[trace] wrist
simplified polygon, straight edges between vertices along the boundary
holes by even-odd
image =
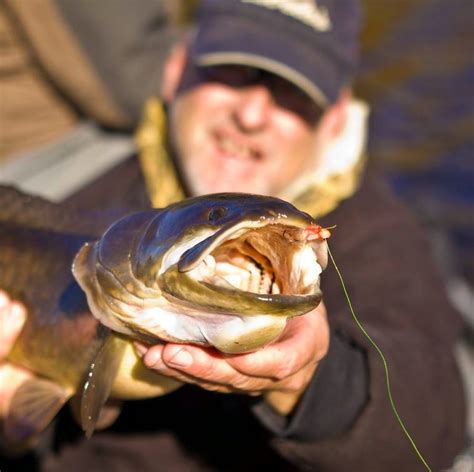
[[[326,357],[320,361],[309,382],[293,404],[293,408],[286,414],[280,413],[284,407],[282,398],[274,398],[269,401],[268,392],[265,397],[251,406],[253,411],[264,426],[277,437],[312,441],[332,437],[348,430],[362,412],[368,400],[368,386],[369,382],[367,362],[365,351],[343,336],[333,332],[330,348]]]

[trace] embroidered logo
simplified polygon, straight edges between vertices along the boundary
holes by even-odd
[[[327,31],[331,29],[332,25],[327,8],[317,5],[316,0],[240,0],[244,3],[249,3],[258,5],[266,8],[278,10],[284,14],[292,17],[320,31]]]

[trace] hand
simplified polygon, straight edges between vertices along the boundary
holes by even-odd
[[[289,320],[283,333],[277,341],[255,352],[235,355],[224,354],[212,348],[205,348],[188,344],[177,344],[171,343],[149,347],[136,342],[137,352],[141,355],[146,366],[162,374],[173,377],[187,383],[195,384],[210,391],[245,393],[249,395],[264,395],[266,400],[279,414],[286,415],[291,413],[313,376],[319,362],[327,353],[329,345],[329,329],[326,310],[322,302],[316,309],[305,315]]]
[[[6,293],[0,290],[0,421],[1,431],[0,438],[3,436],[8,442],[9,438],[8,432],[4,430],[1,420],[7,416],[9,406],[14,395],[17,390],[24,382],[32,377],[32,374],[26,370],[12,365],[5,360],[22,328],[26,318],[26,311],[23,305],[18,302],[12,301]]]

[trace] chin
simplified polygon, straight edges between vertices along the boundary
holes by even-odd
[[[190,186],[193,195],[198,196],[209,194],[220,193],[225,193],[234,192],[241,193],[266,194],[265,192],[261,192],[254,187],[247,185],[237,185],[233,184],[223,185],[204,185],[197,183]]]
[[[272,189],[268,182],[264,181],[258,176],[251,176],[247,177],[241,176],[235,176],[228,172],[219,174],[215,173],[212,175],[200,173],[201,169],[195,169],[186,175],[189,187],[193,195],[198,196],[207,194],[232,192],[257,194],[266,195],[272,195]]]

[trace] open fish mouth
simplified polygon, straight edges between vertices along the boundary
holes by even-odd
[[[305,230],[280,224],[271,224],[262,228],[252,229],[239,229],[222,241],[218,241],[211,245],[201,256],[200,262],[194,266],[188,275],[200,282],[260,294],[307,295],[313,293],[319,281],[319,276],[322,271],[322,267],[317,261],[317,256],[312,244],[307,243]]]
[[[184,303],[197,303],[215,311],[237,314],[278,314],[274,311],[291,316],[287,309],[307,311],[302,305],[313,307],[320,301],[319,277],[327,262],[324,241],[317,239],[307,225],[303,227],[295,226],[288,222],[282,221],[273,223],[243,222],[235,226],[223,228],[184,252],[176,265],[167,269],[162,276],[164,294],[179,299]]]

